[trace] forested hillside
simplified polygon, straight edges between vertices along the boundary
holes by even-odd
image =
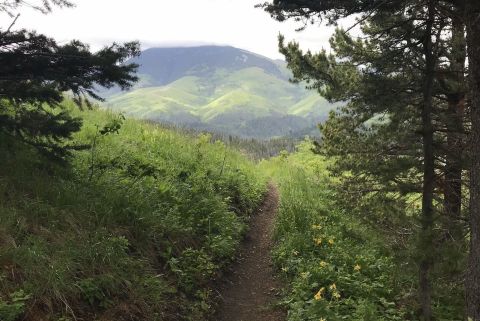
[[[114,89],[104,93],[108,96],[106,107],[133,117],[250,138],[267,138],[283,136],[302,137],[301,132],[312,135],[319,135],[314,125],[327,118],[329,112],[334,106],[315,93],[304,89],[302,85],[296,85],[289,82],[290,73],[283,64],[250,52],[232,47],[210,46],[180,48],[153,48],[143,51],[139,57],[129,61],[139,65],[138,73],[140,80],[130,92],[122,93]]]

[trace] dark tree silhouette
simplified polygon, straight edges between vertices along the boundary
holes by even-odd
[[[73,146],[66,146],[63,141],[71,137],[72,133],[79,130],[81,126],[81,120],[73,117],[60,105],[66,94],[71,94],[78,106],[90,106],[89,98],[103,100],[95,93],[98,86],[109,88],[116,85],[123,89],[129,88],[137,79],[135,72],[138,65],[127,63],[128,59],[139,54],[139,43],[132,42],[121,45],[115,43],[92,54],[88,45],[75,40],[61,46],[53,39],[33,31],[21,30],[12,31],[10,26],[6,31],[0,30],[0,132],[35,146],[42,151],[59,158],[65,157]],[[71,2],[60,0],[44,0],[38,5],[29,5],[43,12],[51,11],[52,5],[63,6],[72,6]],[[0,1],[0,11],[11,14],[22,5],[26,5],[25,1]]]

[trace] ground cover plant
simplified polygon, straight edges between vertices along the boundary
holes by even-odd
[[[265,192],[265,180],[245,157],[219,142],[213,143],[208,135],[186,136],[158,126],[127,119],[118,114],[97,110],[81,112],[71,106],[65,106],[74,116],[82,118],[84,125],[69,144],[83,145],[83,150],[74,152],[68,164],[58,164],[45,159],[37,150],[11,137],[1,136],[0,199],[0,320],[7,320],[202,320],[210,314],[213,295],[210,284],[221,269],[232,259],[248,220]]]
[[[337,184],[336,179],[330,176],[327,167],[332,161],[316,155],[311,150],[315,147],[311,141],[307,141],[299,146],[299,152],[291,154],[287,153],[263,162],[260,166],[271,175],[278,184],[281,195],[281,202],[276,227],[276,239],[277,245],[273,253],[275,264],[287,285],[282,304],[288,309],[288,321],[313,320],[406,320],[409,314],[400,304],[404,279],[396,278],[397,270],[393,254],[385,245],[378,233],[371,229],[356,218],[341,210],[335,203],[335,190],[332,185]]]

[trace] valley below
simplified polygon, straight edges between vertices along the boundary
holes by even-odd
[[[126,93],[115,89],[102,92],[107,99],[104,107],[136,118],[202,130],[225,133],[246,138],[266,139],[285,136],[297,138],[307,135],[314,136],[320,135],[316,125],[327,118],[334,105],[329,103],[315,91],[305,89],[303,84],[294,84],[289,81],[290,73],[283,61],[274,60],[243,50],[231,47],[211,46],[180,48],[154,48],[145,50],[140,56],[129,61],[139,65],[139,83]]]

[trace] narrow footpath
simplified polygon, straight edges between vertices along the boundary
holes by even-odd
[[[214,321],[286,321],[285,312],[274,306],[281,288],[280,282],[276,279],[272,264],[271,257],[273,227],[278,208],[279,198],[277,188],[270,183],[268,191],[258,211],[252,218],[250,229],[242,246],[238,260],[227,277],[224,287],[220,291],[222,302]]]

